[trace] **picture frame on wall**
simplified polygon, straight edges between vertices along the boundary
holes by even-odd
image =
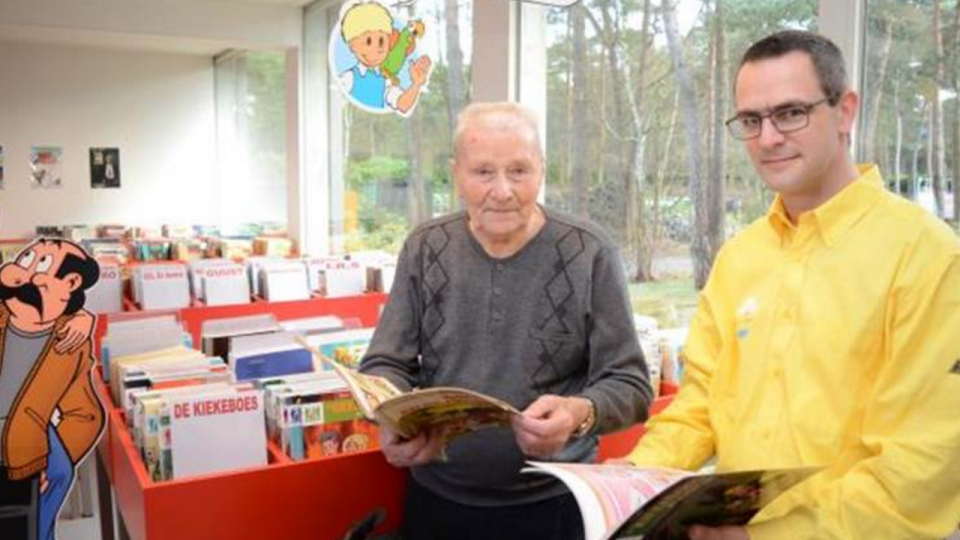
[[[31,149],[30,160],[31,184],[33,188],[54,189],[58,189],[62,187],[62,164],[63,148],[56,146],[33,146]]]
[[[95,147],[90,149],[90,163],[91,187],[95,189],[114,188],[121,188],[119,148],[111,148]]]

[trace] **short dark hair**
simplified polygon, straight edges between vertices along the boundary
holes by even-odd
[[[72,253],[67,253],[59,267],[55,277],[61,279],[72,273],[78,274],[81,278],[81,286],[72,292],[65,310],[64,315],[70,315],[75,313],[83,307],[85,302],[85,291],[89,289],[99,280],[100,271],[98,262],[85,254],[83,258]],[[49,240],[60,248],[64,243],[83,249],[71,242],[60,240]]]
[[[744,54],[739,65],[738,70],[748,63],[762,60],[782,57],[792,52],[802,52],[807,54],[811,60],[823,91],[831,106],[836,105],[848,86],[845,64],[842,53],[837,45],[826,37],[816,33],[798,30],[784,30],[768,36],[754,43]]]

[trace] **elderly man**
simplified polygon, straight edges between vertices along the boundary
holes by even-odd
[[[616,248],[597,226],[542,207],[535,202],[544,179],[544,163],[534,117],[517,104],[472,104],[461,113],[455,135],[452,173],[467,211],[436,219],[416,228],[404,245],[390,297],[361,369],[388,378],[400,387],[464,386],[498,397],[523,410],[510,429],[486,429],[455,440],[446,450],[446,460],[435,460],[441,447],[436,433],[424,434],[407,441],[384,429],[380,440],[388,460],[396,466],[412,468],[404,520],[404,537],[419,539],[551,539],[582,538],[583,530],[576,504],[560,483],[544,476],[519,473],[527,458],[588,462],[594,458],[598,434],[642,421],[651,395],[644,363],[633,325],[622,266]]]
[[[777,196],[767,214],[729,241],[719,253],[685,346],[686,376],[673,405],[650,423],[649,431],[629,457],[635,464],[697,469],[714,454],[720,471],[822,465],[827,468],[771,504],[746,527],[691,528],[691,539],[893,540],[942,538],[955,528],[960,514],[960,293],[960,245],[951,230],[924,210],[886,191],[876,166],[855,167],[848,152],[859,96],[847,86],[841,53],[831,41],[809,32],[786,31],[760,40],[745,53],[735,83],[737,114],[728,123],[733,136],[743,141],[758,173]]]
[[[90,451],[105,425],[104,410],[92,387],[91,372],[94,362],[88,333],[93,319],[84,312],[79,322],[73,315],[81,312],[86,292],[99,278],[99,266],[79,246],[66,241],[41,239],[29,245],[12,261],[0,266],[0,527],[3,539],[54,539],[56,517],[73,477],[73,469]],[[87,336],[76,349],[73,344],[80,333]]]

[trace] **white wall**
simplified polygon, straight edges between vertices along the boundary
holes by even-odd
[[[217,223],[216,205],[210,203],[217,197],[213,62],[210,57],[63,45],[0,42],[0,143],[5,149],[5,189],[0,191],[0,239],[30,235],[37,224],[93,224],[113,221],[128,224],[158,225],[164,223]],[[63,187],[58,190],[32,189],[29,179],[29,155],[32,144],[63,147]],[[89,147],[120,147],[121,189],[95,189],[90,188]]]

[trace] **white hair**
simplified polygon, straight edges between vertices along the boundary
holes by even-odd
[[[477,102],[469,104],[459,113],[453,137],[454,159],[458,154],[462,138],[467,129],[480,125],[497,130],[506,130],[528,129],[533,139],[542,158],[542,148],[540,142],[538,124],[536,115],[529,108],[514,102],[503,102]]]

